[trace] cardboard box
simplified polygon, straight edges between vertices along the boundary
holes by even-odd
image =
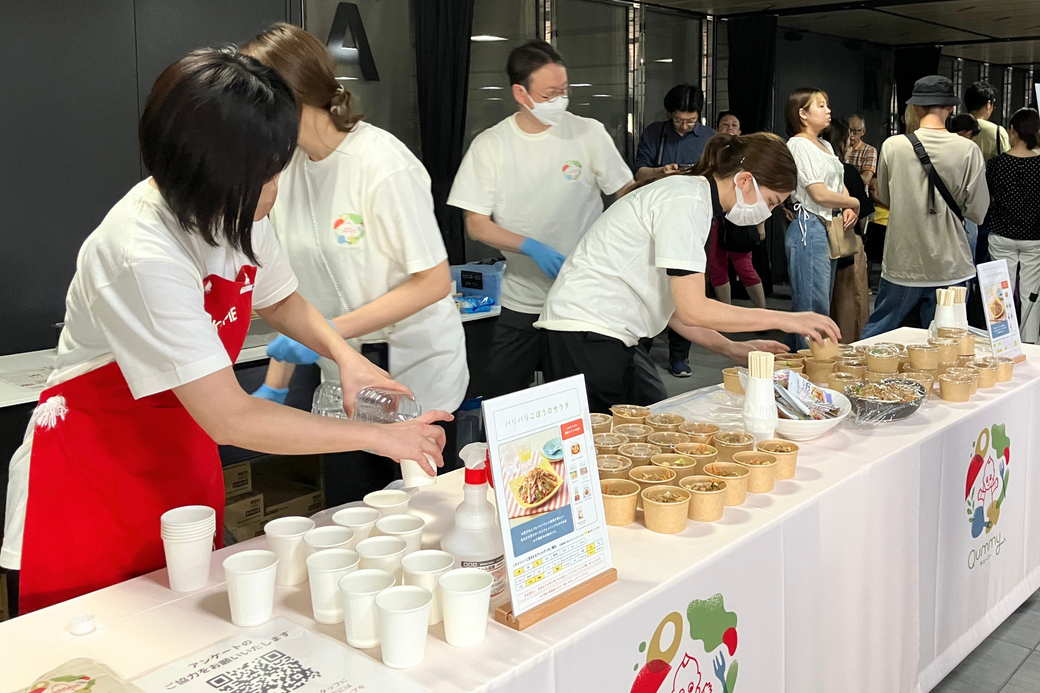
[[[261,519],[235,528],[229,528],[228,530],[235,539],[236,543],[245,541],[264,534],[263,528],[266,523],[265,519]]]
[[[265,487],[263,492],[265,500],[264,515],[265,522],[281,517],[294,516],[308,517],[324,509],[324,495],[323,490],[289,481],[283,481],[275,486]]]
[[[252,523],[261,521],[264,516],[264,498],[263,493],[251,492],[235,496],[227,499],[225,508],[224,523],[228,529],[234,529]]]
[[[270,479],[288,480],[317,489],[323,487],[323,457],[319,455],[262,455],[251,460],[252,466],[253,489],[262,490],[257,485],[256,479],[261,476]]]
[[[247,461],[223,467],[224,482],[225,488],[225,497],[228,498],[250,492],[253,490],[252,481],[251,462]]]

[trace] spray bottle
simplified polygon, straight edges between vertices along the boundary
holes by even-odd
[[[497,523],[494,505],[486,499],[490,475],[489,470],[488,447],[487,443],[472,443],[465,446],[459,453],[465,464],[464,500],[456,509],[454,526],[442,539],[441,548],[455,557],[458,567],[482,569],[492,574],[496,580],[492,588],[491,605],[496,606],[505,602],[508,598],[504,549],[501,533]]]

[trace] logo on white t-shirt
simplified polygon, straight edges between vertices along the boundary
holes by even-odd
[[[349,213],[344,213],[337,218],[333,224],[335,234],[338,243],[350,246],[354,246],[358,245],[365,235],[365,228],[363,219],[360,215]]]
[[[575,181],[579,179],[582,173],[582,164],[578,161],[572,160],[566,162],[562,168],[562,172],[565,178],[570,181]]]

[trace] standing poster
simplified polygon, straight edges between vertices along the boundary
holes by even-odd
[[[502,529],[514,617],[523,613],[612,568],[584,379],[578,375],[483,402],[483,410],[500,524]]]
[[[1006,260],[1002,259],[977,265],[977,273],[986,319],[994,356],[1017,358],[1023,355],[1017,317],[1013,299],[1013,288],[1010,279]]]

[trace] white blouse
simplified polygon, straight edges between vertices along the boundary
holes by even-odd
[[[830,143],[824,140],[818,140],[830,153],[826,153],[808,139],[800,137],[793,137],[788,140],[787,145],[793,156],[798,170],[797,188],[792,195],[794,202],[799,204],[808,212],[815,214],[828,221],[833,217],[833,209],[821,206],[811,199],[807,191],[809,185],[820,183],[833,192],[842,193],[844,189],[844,168],[842,163],[834,154]]]

